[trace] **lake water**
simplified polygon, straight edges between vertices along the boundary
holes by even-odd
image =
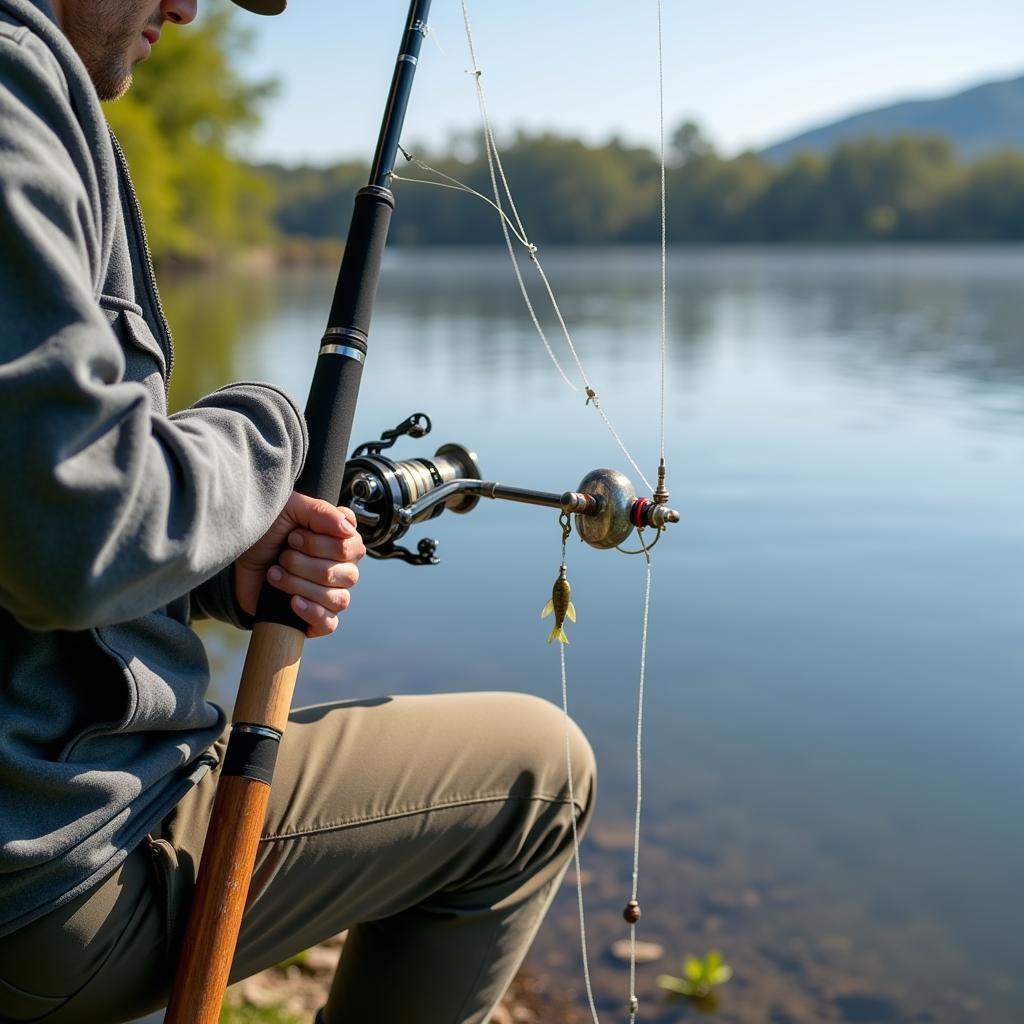
[[[736,976],[722,991],[714,1020],[782,1024],[842,1021],[1012,1024],[1024,1019],[1024,601],[1024,249],[681,250],[671,253],[667,412],[668,487],[683,518],[655,550],[648,674],[640,937],[664,944],[666,960],[639,970],[642,1020],[663,1024],[693,1017],[695,1008],[664,1002],[653,981],[687,954],[720,947]],[[530,324],[503,251],[407,251],[388,255],[353,439],[367,440],[420,409],[434,418],[434,435],[397,448],[399,458],[427,454],[449,439],[475,449],[487,478],[556,492],[571,488],[593,467],[629,469],[593,411],[560,380]],[[515,688],[559,699],[558,655],[539,616],[560,562],[557,512],[487,501],[465,518],[448,514],[412,534],[438,537],[443,564],[431,569],[369,562],[339,636],[308,645],[297,699],[304,703],[385,692]],[[567,651],[571,710],[593,739],[601,770],[600,813],[583,847],[591,954],[603,1020],[623,1020],[628,976],[607,951],[626,932],[620,916],[629,888],[635,718],[643,586],[643,561],[573,543],[568,564],[579,619]],[[173,399],[179,405],[233,378],[268,378],[304,397],[333,287],[333,272],[292,271],[262,278],[179,280],[164,285],[179,350]],[[647,475],[656,473],[659,423],[659,265],[654,251],[551,252],[545,262],[602,403]],[[528,961],[543,987],[578,1008],[584,1007],[573,893],[565,888]],[[221,698],[229,702],[244,650],[237,635],[208,630]]]

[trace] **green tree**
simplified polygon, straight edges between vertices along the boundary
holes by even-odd
[[[942,211],[942,221],[949,226],[950,231],[960,237],[979,240],[1024,240],[1024,153],[1008,151],[980,159],[965,170],[961,187],[949,195]]]
[[[947,192],[958,183],[958,170],[952,144],[944,138],[907,136],[888,140],[868,139],[839,146],[831,157],[823,188],[823,195],[827,202],[822,211],[824,236],[837,240],[860,240],[894,238],[919,238],[934,235],[932,210],[945,200]]]
[[[353,198],[358,189],[367,183],[369,171],[368,165],[357,162],[345,162],[322,168],[303,166],[288,168],[278,164],[264,166],[260,169],[270,183],[276,197],[278,212],[278,225],[285,234],[293,236],[344,238],[351,215]]]
[[[758,199],[754,219],[759,228],[759,240],[775,242],[787,241],[814,242],[825,240],[821,222],[823,209],[828,202],[824,188],[828,167],[827,159],[815,153],[803,153],[796,156],[787,164],[774,172],[770,181]]]
[[[504,163],[513,185],[513,193],[529,231],[538,233],[537,241],[557,244],[569,242],[590,243],[618,240],[640,210],[639,196],[621,143],[591,148],[581,141],[546,134],[539,136],[520,135],[503,154]]]
[[[732,242],[752,240],[758,237],[753,218],[763,194],[770,185],[772,169],[754,153],[745,153],[728,161],[712,154],[696,156],[668,175],[668,223],[670,236],[677,242]]]
[[[706,139],[699,125],[695,122],[687,120],[683,122],[672,132],[668,155],[671,161],[677,166],[682,166],[694,160],[710,156],[714,153],[714,149],[710,141]]]

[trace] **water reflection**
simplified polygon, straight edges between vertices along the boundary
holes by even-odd
[[[1016,249],[682,251],[672,257],[668,445],[673,497],[685,521],[657,553],[650,657],[642,933],[665,944],[671,956],[721,947],[736,970],[715,1016],[721,1021],[1008,1021],[1024,1018],[1019,917],[1024,824],[1015,812],[1024,762],[1022,542],[1024,251]],[[388,260],[355,432],[362,441],[420,408],[434,416],[438,442],[456,440],[475,448],[489,477],[552,490],[571,488],[591,467],[624,463],[579,394],[567,392],[531,329],[503,253],[394,253]],[[558,524],[544,512],[485,503],[468,517],[432,522],[445,564],[430,572],[387,563],[368,567],[340,637],[308,646],[300,700],[408,689],[519,688],[557,698],[558,673],[539,614],[558,560]],[[569,652],[572,708],[593,738],[602,768],[602,807],[585,852],[592,947],[601,1005],[618,1014],[626,994],[623,972],[604,954],[622,929],[620,910],[628,887],[632,751],[642,575],[640,564],[573,545],[569,563],[579,617]],[[290,273],[262,278],[170,282],[165,288],[179,349],[173,398],[180,405],[233,378],[268,378],[304,395],[333,285],[333,273]],[[658,254],[638,250],[549,254],[546,262],[590,371],[628,445],[651,473],[657,459]],[[540,936],[533,961],[564,990],[580,987],[573,906],[567,897]],[[238,636],[211,630],[207,637],[225,681],[236,678],[242,651]],[[664,963],[640,972],[647,1021],[677,1021],[685,1011],[659,1003],[652,981]]]

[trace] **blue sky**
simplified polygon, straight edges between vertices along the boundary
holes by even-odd
[[[851,5],[807,0],[738,0],[720,5],[664,0],[667,122],[671,125],[687,117],[697,119],[724,152],[761,145],[817,122],[893,99],[937,95],[993,78],[1024,74],[1024,5],[1018,0],[980,0],[972,5],[934,0],[863,0]],[[658,140],[655,0],[519,0],[515,3],[470,0],[470,12],[492,115],[499,128],[553,129],[598,141],[617,133],[630,140],[653,145]],[[246,147],[250,155],[289,162],[320,161],[371,154],[407,4],[404,0],[294,0],[279,19],[244,18],[257,32],[256,49],[243,61],[247,72],[281,79],[281,94],[267,107],[265,125]],[[459,0],[434,0],[430,19],[435,37],[426,39],[405,138],[441,145],[451,132],[478,125]]]

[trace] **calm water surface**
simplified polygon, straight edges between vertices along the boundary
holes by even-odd
[[[1020,808],[1024,770],[1024,249],[679,251],[671,257],[667,448],[672,503],[685,518],[656,551],[648,671],[640,937],[664,943],[668,958],[638,975],[646,1022],[689,1020],[696,1011],[662,1001],[653,978],[685,954],[720,947],[736,970],[713,1019],[742,1022],[1016,1022],[1024,1020],[1024,826]],[[560,380],[528,320],[503,253],[418,251],[388,257],[354,437],[366,441],[416,410],[434,417],[434,436],[399,449],[410,458],[451,439],[474,448],[489,479],[561,492],[599,465],[629,469],[592,410]],[[514,688],[559,700],[558,657],[538,616],[559,564],[559,532],[554,512],[486,502],[468,517],[444,516],[425,531],[441,540],[439,568],[369,563],[340,636],[308,645],[299,701],[389,692]],[[571,710],[592,737],[603,775],[600,813],[583,849],[591,953],[603,1019],[625,1020],[626,972],[609,957],[629,888],[635,720],[643,585],[643,562],[572,543],[568,562],[579,617],[568,652]],[[173,398],[179,405],[233,378],[269,378],[304,397],[333,285],[333,273],[302,271],[258,279],[178,281],[164,288],[179,347]],[[546,261],[593,383],[644,471],[653,476],[658,459],[658,261],[654,252],[552,253]],[[552,990],[583,1004],[573,892],[565,890],[539,937],[530,962]],[[236,636],[207,633],[226,701],[244,653]]]

